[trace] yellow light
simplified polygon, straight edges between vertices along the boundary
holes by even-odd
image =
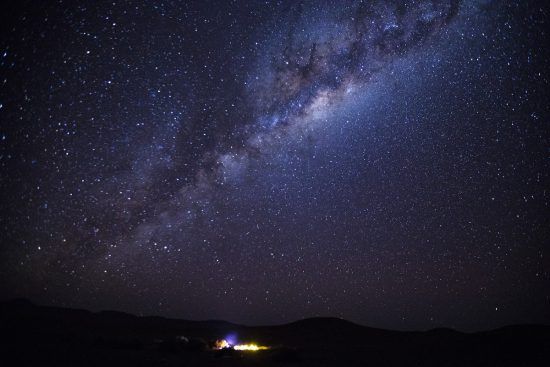
[[[270,348],[266,346],[261,346],[254,344],[238,344],[233,347],[235,350],[250,351],[266,350]]]
[[[217,340],[216,339],[214,348],[216,349],[220,349],[229,348],[230,346],[230,344],[224,339],[220,339],[222,340]]]

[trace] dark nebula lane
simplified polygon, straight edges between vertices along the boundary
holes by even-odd
[[[0,76],[0,139],[1,191],[0,297],[24,297],[43,304],[124,311],[193,319],[219,319],[250,324],[275,324],[313,316],[337,316],[370,326],[400,329],[447,327],[473,331],[516,323],[550,323],[550,282],[548,202],[548,53],[543,46],[548,15],[542,2],[474,0],[420,1],[251,1],[211,2],[145,1],[83,2],[70,6],[63,1],[35,3],[9,1],[1,5]]]

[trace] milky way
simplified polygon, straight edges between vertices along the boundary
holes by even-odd
[[[337,316],[373,326],[404,329],[442,326],[475,329],[522,322],[549,321],[549,265],[545,251],[548,235],[547,92],[546,55],[540,45],[547,13],[536,2],[450,1],[274,2],[117,2],[67,7],[62,1],[31,8],[21,5],[5,5],[0,47],[1,89],[2,241],[2,297],[26,297],[43,303],[97,309],[105,308],[194,319],[216,318],[248,323],[278,323],[311,316]]]

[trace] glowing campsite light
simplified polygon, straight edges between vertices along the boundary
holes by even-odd
[[[230,343],[225,339],[219,339],[215,341],[214,345],[214,349],[219,350],[233,348],[231,349],[242,351],[253,351],[266,350],[270,348],[266,346],[262,346],[255,344],[251,343],[247,344],[234,344],[234,345]]]
[[[218,349],[219,350],[227,348],[231,348],[231,345],[224,339],[219,339],[221,340],[216,340],[214,345],[214,349]]]
[[[233,347],[235,350],[250,351],[266,350],[270,348],[266,346],[261,346],[254,344],[238,344]]]

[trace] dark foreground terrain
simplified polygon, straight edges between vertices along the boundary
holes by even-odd
[[[369,328],[338,319],[326,318],[308,319],[284,325],[264,327],[245,327],[221,321],[194,321],[174,320],[157,317],[140,317],[118,312],[99,312],[38,306],[26,301],[18,300],[0,304],[1,366],[280,366],[284,365],[305,366],[550,366],[550,326],[523,325],[507,327],[491,331],[465,334],[448,329],[440,329],[424,332],[400,332]],[[237,334],[240,341],[248,341],[272,347],[265,351],[213,350],[210,346],[215,339],[222,338],[229,334]]]

